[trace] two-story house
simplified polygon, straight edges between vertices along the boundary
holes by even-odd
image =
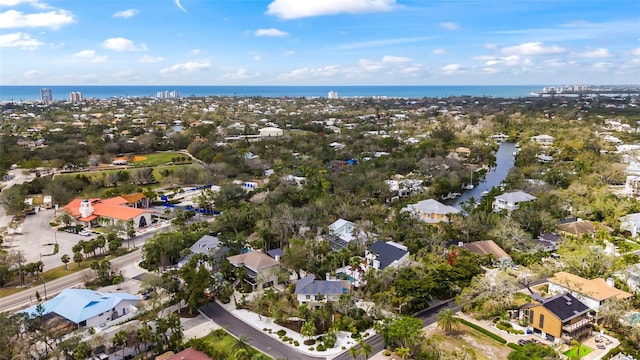
[[[368,266],[372,267],[377,270],[383,270],[388,267],[396,268],[396,269],[407,263],[409,259],[409,252],[406,246],[390,241],[385,242],[378,240],[367,248],[365,252],[365,257]]]
[[[278,273],[280,269],[280,263],[269,255],[256,251],[253,251],[228,257],[226,258],[235,268],[244,268],[246,277],[243,280],[252,286],[253,290],[258,289],[266,288],[278,283]]]
[[[634,295],[614,287],[613,279],[606,280],[601,278],[591,279],[586,279],[570,273],[564,272],[558,272],[552,277],[548,279],[549,283],[548,290],[549,294],[554,294],[568,292],[579,299],[591,309],[597,312],[602,304],[608,300],[613,298],[622,299],[630,298]]]
[[[497,196],[496,196],[492,205],[493,211],[497,212],[505,210],[510,213],[518,208],[519,204],[526,202],[532,201],[537,198],[525,192],[519,191],[505,193]]]
[[[459,214],[460,210],[448,205],[443,204],[436,200],[432,199],[425,200],[422,200],[415,204],[410,204],[401,210],[408,212],[419,220],[424,222],[433,224],[443,222],[451,222],[453,216]]]
[[[529,326],[535,334],[558,343],[563,341],[569,342],[573,339],[578,339],[591,333],[591,328],[592,318],[589,314],[590,308],[569,293],[564,293],[553,297],[545,299],[538,299],[520,308],[520,317],[526,319]]]
[[[346,280],[319,280],[315,279],[315,275],[311,274],[297,281],[295,291],[296,297],[299,304],[303,304],[306,303],[317,307],[320,303],[333,302],[337,302],[343,294],[348,294],[350,290],[350,282]]]
[[[543,146],[551,146],[555,140],[556,139],[552,136],[544,134],[540,135],[538,135],[531,137],[531,141]]]
[[[634,213],[626,215],[620,218],[620,231],[628,231],[632,237],[637,237],[640,233],[640,213]]]
[[[229,251],[228,247],[222,245],[218,237],[209,235],[204,235],[189,248],[189,254],[179,261],[178,266],[180,268],[185,264],[196,254],[203,254],[210,257],[215,266],[211,266],[208,262],[204,265],[210,270],[217,269],[217,266]]]

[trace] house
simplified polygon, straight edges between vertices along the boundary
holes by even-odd
[[[315,279],[315,275],[311,274],[299,280],[296,284],[295,293],[299,304],[310,303],[308,304],[318,305],[319,303],[332,302],[337,302],[343,294],[349,293],[350,287],[349,281],[345,280],[319,280]]]
[[[191,347],[188,348],[175,354],[172,352],[168,352],[156,357],[156,360],[211,360],[213,359],[206,354]]]
[[[235,268],[244,268],[246,276],[245,275],[244,281],[251,285],[254,290],[268,287],[278,283],[278,273],[280,269],[280,263],[268,255],[257,251],[253,251],[228,257],[226,258]]]
[[[390,192],[396,196],[401,197],[409,196],[416,193],[424,192],[427,188],[423,186],[424,180],[405,179],[400,175],[396,175],[397,179],[385,180],[385,183],[388,187]]]
[[[494,212],[498,212],[504,210],[510,213],[518,208],[519,204],[526,202],[532,201],[537,198],[525,192],[519,191],[512,192],[506,193],[496,196],[492,205]]]
[[[271,257],[277,261],[281,261],[280,260],[284,255],[284,249],[280,248],[275,248],[277,249],[272,249],[267,251],[266,253]]]
[[[495,262],[502,266],[506,267],[512,265],[512,260],[510,256],[499,246],[492,240],[485,240],[483,241],[479,241],[468,243],[458,243],[459,247],[464,248],[473,253],[482,256],[491,256]]]
[[[615,289],[612,278],[606,279],[598,278],[589,280],[576,275],[565,272],[558,272],[552,277],[548,279],[549,283],[548,290],[549,294],[554,294],[568,292],[579,299],[591,309],[597,312],[602,304],[606,301],[613,298],[622,299],[630,298],[634,295],[616,288]]]
[[[558,247],[558,243],[563,240],[561,236],[556,233],[543,233],[538,236],[534,241],[542,251],[549,252],[554,252]]]
[[[609,233],[613,232],[613,229],[605,225],[601,224],[596,224],[588,220],[579,219],[579,218],[577,219],[572,219],[562,220],[557,227],[559,231],[567,235],[570,235],[576,237],[580,237],[584,235],[594,236],[597,232],[601,230]]]
[[[555,140],[556,139],[552,136],[543,134],[544,135],[539,135],[531,137],[531,141],[543,146],[548,146],[552,145]]]
[[[336,220],[336,221],[329,225],[329,231],[331,235],[335,236],[344,241],[348,243],[357,238],[354,236],[355,226],[353,222],[347,220],[341,219]]]
[[[625,191],[627,194],[636,195],[640,195],[640,176],[634,175],[630,175],[626,177],[625,186]]]
[[[640,263],[636,263],[628,266],[626,268],[615,273],[614,274],[615,277],[625,282],[629,288],[629,290],[635,293],[640,289]]]
[[[637,237],[640,233],[640,213],[634,213],[626,215],[620,218],[620,231],[629,231],[632,237]]]
[[[119,196],[127,200],[127,206],[135,208],[149,208],[151,204],[151,203],[150,199],[146,197],[147,196],[142,193],[134,193],[130,194],[127,194]]]
[[[109,223],[114,224],[118,222],[127,222],[132,221],[134,229],[144,228],[152,223],[151,215],[154,211],[146,209],[142,209],[129,206],[130,202],[122,196],[106,199],[95,198],[89,199],[75,199],[66,205],[63,210],[73,217],[76,223],[89,228],[99,224]]]
[[[377,270],[383,270],[388,267],[397,268],[407,263],[409,259],[409,252],[406,246],[401,245],[391,241],[385,242],[378,240],[367,248],[365,252],[365,258],[367,262],[367,265]]]
[[[229,250],[229,248],[221,244],[218,237],[209,235],[204,235],[189,248],[190,253],[181,260],[178,264],[179,268],[185,265],[194,254],[203,254],[211,258],[216,266],[225,257]],[[204,265],[210,270],[213,270],[208,263]]]
[[[548,155],[542,154],[540,154],[536,156],[538,160],[538,162],[545,164],[552,163],[553,161],[553,157]]]
[[[262,137],[278,137],[283,136],[283,129],[282,129],[275,127],[267,127],[259,129],[259,135]]]
[[[471,149],[464,147],[460,146],[462,147],[457,147],[454,151],[456,155],[460,158],[461,158],[465,159],[469,157],[471,153]]]
[[[590,308],[569,293],[565,293],[546,299],[539,299],[523,306],[520,310],[520,318],[526,319],[529,327],[533,329],[533,333],[557,343],[564,341],[569,342],[573,339],[578,339],[591,333],[591,328],[592,318],[589,314]]]
[[[402,209],[402,211],[407,211],[419,220],[428,223],[451,222],[451,217],[460,213],[460,210],[450,206],[441,203],[433,199],[429,199],[423,200],[415,204],[411,204]]]
[[[491,136],[491,138],[495,141],[499,143],[505,142],[509,140],[509,136],[505,134],[501,133],[499,133]]]
[[[33,317],[41,315],[46,316],[59,316],[75,324],[79,327],[92,327],[103,329],[113,324],[114,320],[123,321],[123,316],[137,312],[136,306],[140,299],[133,295],[126,293],[108,293],[102,294],[92,290],[86,289],[65,289],[53,299],[44,302],[40,304],[45,311],[41,314],[38,313],[37,305],[24,310],[21,312]]]

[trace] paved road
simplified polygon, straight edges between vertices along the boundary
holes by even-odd
[[[423,323],[423,327],[432,324],[437,321],[437,313],[443,309],[450,308],[456,314],[462,307],[451,302],[448,301],[441,304],[426,309],[415,315],[416,318],[421,319]],[[371,346],[373,350],[371,355],[374,355],[383,350],[385,345],[382,336],[378,334],[367,339],[366,342]],[[353,358],[347,351],[333,358],[333,360],[352,360]]]
[[[254,328],[250,325],[235,317],[221,306],[215,302],[210,302],[199,310],[212,320],[219,325],[224,327],[230,332],[236,336],[248,336],[251,340],[251,345],[275,359],[302,360],[324,360],[326,357],[315,357],[303,354],[275,339]]]
[[[63,290],[69,288],[83,286],[86,278],[95,276],[92,269],[86,269],[46,283],[46,293],[48,298],[51,298]],[[39,286],[28,289],[6,297],[0,298],[0,312],[21,309],[32,305],[31,300],[35,298],[35,292],[38,291],[43,298],[45,294],[44,285]],[[131,253],[110,260],[114,267],[120,269],[130,263],[138,260],[141,256],[141,250],[139,249]],[[148,237],[152,235],[144,235]],[[135,243],[140,243],[140,240]]]

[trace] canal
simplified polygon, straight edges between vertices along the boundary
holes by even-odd
[[[515,158],[516,144],[514,143],[507,142],[501,143],[496,155],[496,167],[491,171],[486,174],[484,180],[477,185],[471,190],[464,191],[461,196],[456,199],[452,206],[461,209],[460,203],[461,204],[472,197],[478,201],[483,195],[494,187],[498,187],[504,180],[515,163]]]

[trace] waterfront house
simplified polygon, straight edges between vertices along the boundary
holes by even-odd
[[[504,210],[510,213],[518,208],[519,204],[526,202],[532,201],[537,198],[527,193],[520,191],[515,191],[506,193],[496,196],[492,205],[494,211],[496,212]]]
[[[406,211],[419,220],[428,223],[433,224],[443,222],[451,222],[453,216],[459,214],[460,210],[448,205],[443,204],[436,200],[432,199],[426,199],[414,204],[410,204],[401,210]]]

